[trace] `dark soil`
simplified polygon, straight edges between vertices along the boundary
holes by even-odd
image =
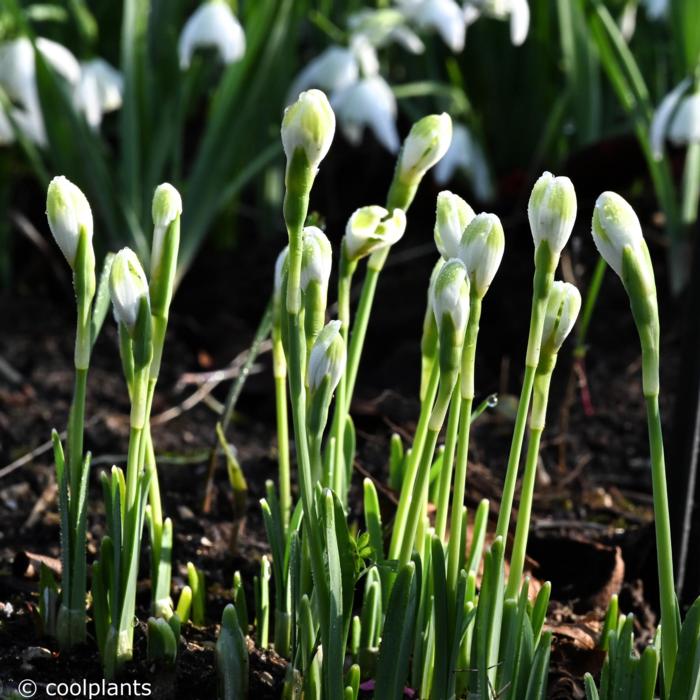
[[[553,582],[553,602],[548,621],[555,635],[550,697],[582,698],[581,677],[586,670],[597,672],[603,657],[595,649],[602,613],[612,594],[620,591],[624,611],[636,613],[641,637],[647,637],[655,622],[656,579],[648,452],[637,340],[620,281],[608,275],[590,332],[585,374],[589,399],[578,388],[569,351],[562,353],[556,373],[542,455],[529,552],[533,577]],[[232,251],[209,246],[185,280],[174,302],[163,370],[152,414],[166,418],[153,428],[165,510],[175,521],[173,578],[176,592],[185,584],[187,560],[204,570],[208,586],[208,627],[183,627],[184,640],[174,672],[147,665],[143,630],[136,630],[136,659],[125,671],[126,677],[154,683],[158,697],[209,698],[215,695],[214,645],[222,609],[229,600],[233,571],[240,570],[249,587],[267,545],[258,505],[266,479],[275,477],[274,399],[268,356],[262,355],[246,385],[229,435],[249,482],[248,510],[232,552],[234,508],[223,465],[219,463],[210,513],[202,513],[208,451],[214,443],[215,412],[206,400],[182,407],[199,385],[183,383],[188,374],[226,367],[250,342],[268,298],[274,259],[284,240],[281,233],[247,237]],[[37,585],[33,554],[58,558],[58,516],[51,454],[46,450],[13,469],[2,468],[46,442],[52,427],[65,427],[72,390],[73,316],[69,278],[54,276],[45,260],[32,251],[13,293],[0,299],[0,355],[19,376],[0,376],[0,602],[0,683],[11,689],[25,676],[43,686],[53,680],[100,680],[101,672],[93,644],[59,657],[54,642],[38,635],[33,612]],[[353,411],[358,433],[358,471],[377,479],[387,523],[392,517],[394,495],[385,484],[387,445],[392,432],[411,437],[417,416],[418,346],[427,282],[435,256],[431,246],[436,188],[425,185],[411,213],[409,229],[381,280]],[[524,212],[524,202],[504,202],[507,248],[503,266],[485,302],[478,356],[477,390],[481,398],[498,391],[500,407],[485,414],[474,426],[467,500],[470,509],[486,496],[496,513],[512,427],[513,407],[519,387],[529,314],[533,248],[525,218],[507,211]],[[123,462],[128,440],[128,403],[120,369],[114,324],[108,319],[96,348],[89,381],[86,444],[93,453],[88,540],[89,557],[94,556],[103,531],[103,513],[97,472]],[[650,229],[657,270],[663,329],[663,412],[668,418],[677,381],[679,337],[675,309],[665,293],[663,252]],[[579,192],[580,221],[563,271],[585,287],[594,259],[587,218],[598,190],[616,185],[605,181],[594,190]],[[252,649],[252,698],[278,698],[284,663]],[[327,219],[329,237],[337,244],[347,216],[356,205],[368,203],[362,185],[339,204],[321,180],[316,207],[334,214]],[[343,169],[341,157],[328,165],[328,182]],[[210,392],[215,401],[224,402],[228,381]],[[144,579],[140,596],[145,621],[148,582]],[[368,180],[389,179],[390,173],[381,170]],[[642,220],[650,222],[652,211],[641,206]],[[358,473],[353,488],[357,497],[361,481]]]

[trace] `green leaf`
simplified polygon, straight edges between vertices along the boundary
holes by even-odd
[[[249,661],[247,645],[243,634],[240,628],[235,607],[230,604],[224,609],[219,637],[216,644],[216,654],[220,693],[219,697],[223,700],[240,700],[248,695]]]
[[[94,300],[90,326],[90,331],[91,347],[94,347],[107,314],[111,302],[109,284],[111,268],[114,257],[114,253],[108,253],[105,258],[100,275]]]
[[[600,700],[597,688],[596,688],[594,680],[590,673],[586,673],[584,677],[585,691],[587,700]]]
[[[698,683],[698,655],[700,651],[699,641],[700,635],[700,598],[698,598],[687,612],[685,619],[681,628],[678,650],[675,667],[673,671],[673,678],[669,698],[691,698]]]

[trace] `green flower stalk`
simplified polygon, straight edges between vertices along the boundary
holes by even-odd
[[[93,221],[90,207],[81,190],[63,176],[51,180],[47,194],[47,217],[52,234],[72,270],[77,307],[77,321],[74,358],[75,374],[74,394],[69,416],[67,454],[64,460],[57,434],[53,437],[60,496],[62,543],[62,593],[57,622],[57,635],[62,648],[67,649],[85,640],[86,568],[85,544],[87,483],[89,471],[89,457],[83,456],[86,387],[91,351],[97,329],[93,332],[93,301],[96,292],[95,261],[92,243]]]
[[[544,321],[549,294],[560,255],[571,234],[576,217],[577,203],[574,187],[568,178],[554,176],[546,171],[534,185],[528,205],[528,216],[535,246],[535,268],[531,316],[526,355],[525,371],[507,466],[496,532],[505,540],[510,520],[513,499],[531,397],[539,358]]]
[[[630,305],[639,336],[642,350],[642,382],[647,411],[651,458],[652,478],[661,610],[661,653],[665,695],[669,697],[678,648],[679,628],[673,569],[672,547],[663,440],[659,408],[659,367],[660,357],[659,338],[660,334],[657,298],[654,274],[648,249],[643,237],[640,223],[632,207],[620,196],[612,192],[604,192],[595,203],[592,224],[592,235],[598,251],[621,279],[630,299]]]
[[[541,436],[545,426],[547,406],[551,379],[559,350],[573,328],[581,307],[581,297],[577,288],[569,283],[561,282],[554,282],[550,292],[544,321],[541,352],[534,383],[528,449],[522,483],[522,487],[505,599],[516,599],[519,594],[525,561]]]

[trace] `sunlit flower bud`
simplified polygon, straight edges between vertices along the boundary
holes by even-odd
[[[459,245],[465,229],[475,215],[473,209],[459,196],[449,191],[443,191],[438,194],[436,214],[436,221],[434,231],[434,239],[439,252],[445,260],[459,256]]]
[[[577,212],[577,203],[575,191],[572,183],[568,177],[556,177],[546,171],[534,185],[528,205],[528,216],[536,250],[542,241],[546,240],[553,255],[558,256],[565,246],[572,232]]]
[[[110,277],[110,293],[116,321],[120,324],[124,324],[130,332],[134,329],[138,316],[141,300],[148,297],[149,289],[147,279],[140,262],[135,253],[130,248],[123,248],[116,254],[112,265]]]
[[[329,322],[320,332],[312,348],[309,359],[307,377],[308,388],[312,394],[320,387],[324,379],[328,378],[330,392],[334,391],[338,384],[346,366],[346,350],[345,343],[340,332],[342,322],[335,320]]]
[[[289,163],[298,149],[302,149],[310,166],[316,169],[328,152],[335,132],[335,115],[325,94],[319,90],[313,89],[301,93],[296,102],[286,108],[282,122],[281,132],[283,147]]]
[[[332,250],[330,242],[322,230],[314,226],[304,227],[303,236],[303,251],[301,271],[301,290],[305,291],[310,283],[318,282],[323,290],[327,290],[332,264]]]
[[[179,193],[170,183],[163,183],[156,188],[152,203],[152,216],[154,227],[151,258],[151,270],[153,274],[160,264],[163,251],[164,239],[169,226],[176,217],[182,215],[182,201]]]
[[[245,53],[246,44],[244,31],[228,4],[225,0],[209,0],[201,5],[189,18],[183,28],[178,44],[178,50],[181,69],[185,70],[190,66],[193,54],[198,48],[214,48],[218,53],[221,61],[226,64],[232,63],[241,59]]]
[[[398,167],[401,178],[405,181],[421,176],[441,159],[449,147],[452,136],[452,122],[450,116],[446,113],[426,116],[414,124],[405,141],[401,153]]]
[[[432,282],[431,291],[431,303],[439,329],[447,318],[451,319],[454,331],[460,338],[464,333],[469,314],[469,282],[464,264],[458,259],[451,259],[442,266]]]
[[[548,298],[543,329],[542,342],[542,354],[556,354],[559,350],[575,325],[581,305],[581,297],[578,289],[570,283],[555,281],[552,286]]]
[[[505,242],[504,232],[499,218],[495,214],[485,213],[480,213],[468,225],[462,237],[459,247],[459,256],[467,270],[473,292],[480,298],[484,296],[497,272],[504,254]]]
[[[360,208],[353,213],[347,223],[343,246],[345,255],[349,261],[356,261],[375,251],[391,246],[401,239],[405,231],[406,221],[405,213],[400,209],[395,209],[390,217],[387,210],[380,206],[374,205]]]
[[[48,186],[47,197],[47,215],[50,228],[56,242],[70,266],[74,268],[76,255],[81,231],[85,231],[89,241],[92,242],[93,228],[93,222],[91,210],[87,199],[79,188],[62,175],[54,178]]]

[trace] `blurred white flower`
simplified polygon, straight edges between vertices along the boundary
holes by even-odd
[[[466,29],[466,20],[463,12],[455,0],[399,0],[400,7],[408,18],[414,22],[420,29],[431,29],[437,31],[447,46],[456,54],[464,49]]]
[[[82,69],[79,81],[75,90],[74,101],[77,108],[84,113],[87,124],[95,130],[100,126],[104,114],[118,109],[122,106],[123,84],[123,78],[120,72],[102,59],[98,58],[80,64]]]
[[[380,75],[365,78],[350,86],[331,95],[331,106],[336,113],[341,130],[351,144],[359,145],[365,127],[370,128],[379,142],[393,154],[398,150],[400,142],[395,122],[397,110],[396,99],[390,87]]]
[[[454,123],[451,143],[446,153],[434,168],[434,179],[440,185],[444,185],[452,179],[456,171],[462,171],[468,179],[477,198],[483,201],[488,201],[494,197],[493,185],[487,161],[480,145],[473,137],[465,125]]]
[[[471,24],[480,14],[489,17],[501,20],[509,19],[511,42],[516,46],[520,46],[525,40],[529,31],[530,11],[528,0],[467,0],[462,8],[467,25]]]
[[[241,59],[245,53],[246,47],[245,35],[242,27],[225,0],[207,0],[186,21],[179,39],[178,48],[181,69],[185,70],[189,68],[193,54],[198,48],[214,48],[218,53],[221,61],[225,64],[232,63]]]
[[[650,20],[658,21],[666,18],[668,14],[669,4],[668,0],[641,0],[641,4],[644,6],[646,14]]]
[[[667,136],[676,145],[686,145],[693,142],[700,141],[700,92],[685,94],[692,85],[692,80],[688,77],[664,97],[654,115],[650,130],[650,142],[653,155],[657,160],[662,157],[664,140]]]
[[[364,36],[373,47],[380,48],[392,43],[397,43],[411,53],[420,54],[424,52],[425,47],[422,41],[408,25],[407,18],[404,13],[397,9],[387,8],[383,9],[366,9],[351,15],[348,19],[348,28],[354,36]]]

